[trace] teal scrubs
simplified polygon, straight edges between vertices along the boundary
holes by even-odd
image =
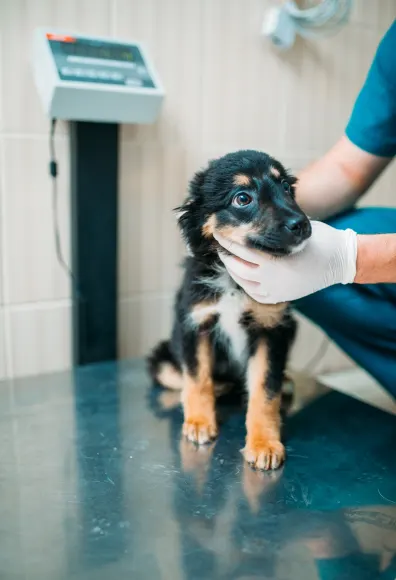
[[[396,156],[396,19],[380,43],[364,84],[358,96],[346,129],[346,135],[353,143],[363,150],[378,156],[391,157]]]
[[[296,302],[297,309],[323,329],[326,334],[339,345],[341,349],[370,374],[389,392],[396,397],[396,284],[352,285],[337,285],[316,293]],[[381,41],[363,86],[357,98],[345,131],[348,138],[358,147],[377,156],[393,158],[396,154],[396,19]],[[330,225],[340,229],[351,228],[361,234],[396,233],[396,209],[372,207],[352,210],[329,221]]]

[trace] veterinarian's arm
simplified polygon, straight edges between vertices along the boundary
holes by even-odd
[[[396,234],[379,234],[377,235],[359,235],[357,238],[357,260],[355,282],[363,284],[376,283],[396,283]]]
[[[377,156],[362,150],[352,143],[347,137],[343,136],[329,152],[306,168],[298,176],[297,193],[296,200],[307,214],[314,219],[324,220],[353,206],[366,191],[389,163],[391,159]]]
[[[265,254],[248,248],[231,241],[215,232],[215,237],[221,245],[234,255],[220,254],[221,259],[236,282],[253,298],[258,302],[270,304],[293,301],[336,284],[362,283],[396,283],[396,234],[358,235],[351,230],[339,230],[321,222],[312,222],[312,235],[305,248],[296,254],[276,259]]]

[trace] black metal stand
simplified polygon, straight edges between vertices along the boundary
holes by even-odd
[[[114,124],[83,122],[72,122],[71,127],[71,192],[72,268],[77,283],[73,289],[73,364],[78,365],[115,360],[117,356],[117,244],[118,200],[118,125]]]

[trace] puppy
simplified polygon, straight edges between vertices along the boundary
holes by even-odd
[[[278,258],[298,251],[312,234],[309,220],[296,203],[294,195],[296,180],[279,162],[263,152],[246,150],[231,153],[209,163],[206,169],[198,172],[191,181],[188,196],[178,211],[178,223],[190,254],[184,265],[184,278],[176,296],[173,331],[170,341],[161,342],[148,357],[149,369],[154,382],[171,389],[181,389],[184,414],[183,434],[191,441],[204,445],[218,435],[215,404],[217,395],[227,389],[245,385],[248,395],[246,422],[246,443],[242,451],[247,462],[262,470],[278,468],[284,461],[285,449],[281,441],[280,401],[282,384],[289,351],[295,336],[296,326],[287,304],[261,305],[250,298],[230,277],[218,256],[219,246],[212,236],[216,230],[231,240],[259,250]]]

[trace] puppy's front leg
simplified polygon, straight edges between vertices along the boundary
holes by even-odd
[[[280,439],[280,432],[281,422],[280,418],[281,384],[279,386],[279,393],[275,393],[267,388],[270,370],[269,363],[268,349],[265,340],[261,339],[258,343],[255,350],[248,363],[247,380],[247,385],[249,398],[246,421],[247,434],[245,447],[242,451],[247,462],[259,469],[265,470],[278,468],[283,463],[285,455],[285,449]]]
[[[204,444],[215,438],[217,434],[217,428],[215,408],[215,397],[214,386],[212,376],[212,352],[210,340],[207,333],[203,333],[195,336],[186,347],[186,366],[184,370],[184,381],[182,399],[184,410],[184,418],[183,433],[189,440],[200,444]]]

